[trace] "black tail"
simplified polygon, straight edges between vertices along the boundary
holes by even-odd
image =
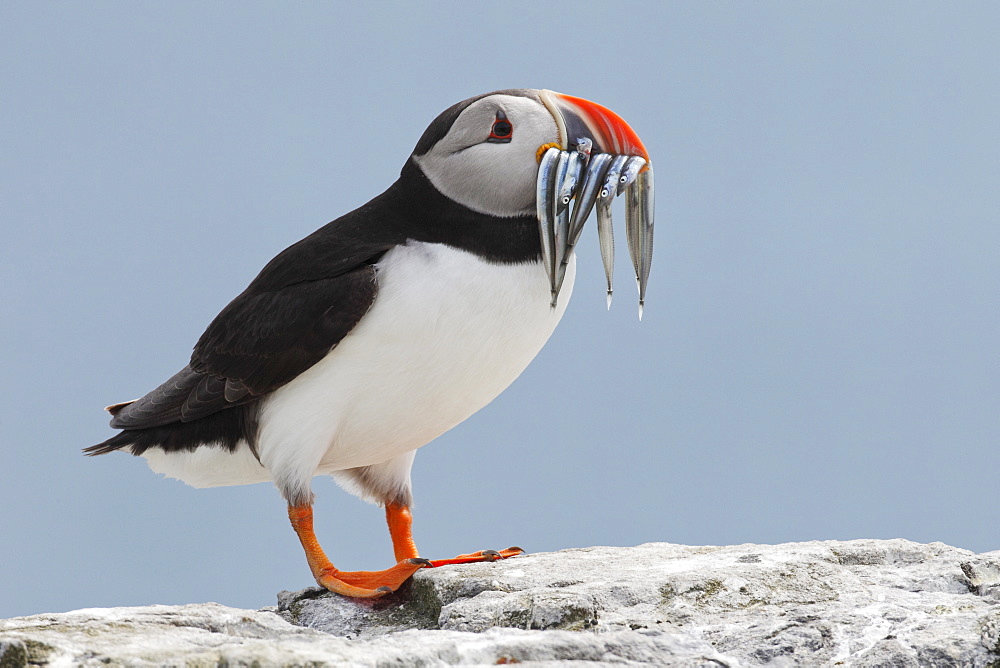
[[[252,451],[256,452],[256,440],[258,428],[259,400],[249,403],[237,405],[189,422],[174,422],[159,426],[141,429],[126,429],[101,443],[86,448],[82,451],[89,456],[95,456],[126,448],[134,455],[140,455],[152,447],[158,447],[168,452],[181,451],[191,451],[203,446],[224,447],[230,451],[235,451],[241,441],[249,444]]]
[[[85,454],[93,456],[127,448],[135,455],[140,455],[151,447],[159,447],[168,452],[185,450],[192,451],[199,447],[208,445],[235,450],[241,441],[246,441],[257,456],[256,441],[260,402],[240,383],[195,371],[186,365],[182,370],[140,399],[111,405],[106,408],[112,415],[111,426],[122,431],[104,442],[84,449]]]

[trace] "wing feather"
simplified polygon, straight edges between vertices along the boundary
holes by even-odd
[[[370,308],[377,294],[375,263],[392,243],[372,248],[356,247],[348,254],[356,256],[351,267],[350,258],[326,256],[328,276],[318,276],[316,248],[308,246],[300,253],[301,241],[275,258],[245,291],[230,303],[212,322],[195,346],[190,363],[159,387],[134,402],[115,405],[110,426],[121,429],[144,429],[179,422],[195,421],[231,407],[248,403],[283,386],[327,355],[356,325]],[[314,261],[307,271],[296,273],[293,268],[301,261]]]

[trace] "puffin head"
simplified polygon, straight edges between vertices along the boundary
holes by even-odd
[[[639,285],[641,310],[652,251],[652,171],[648,153],[634,130],[613,111],[588,100],[547,90],[513,89],[484,94],[459,102],[441,113],[426,129],[410,157],[436,189],[449,199],[478,213],[504,218],[537,215],[543,260],[550,282],[554,306],[565,271],[565,266],[589,214],[596,204],[610,300],[613,253],[609,208],[613,197],[626,191],[627,238]]]

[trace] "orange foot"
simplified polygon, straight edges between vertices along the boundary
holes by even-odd
[[[354,598],[377,598],[395,591],[419,569],[455,564],[482,562],[490,562],[515,556],[524,552],[521,548],[513,547],[501,551],[483,550],[449,559],[432,561],[420,558],[413,540],[411,530],[412,518],[408,506],[396,504],[386,504],[386,515],[397,563],[394,567],[380,571],[364,571],[346,572],[337,570],[324,553],[314,533],[312,506],[288,506],[289,519],[304,549],[309,566],[317,583],[331,592]]]
[[[512,547],[500,551],[484,550],[473,553],[460,555],[452,559],[430,560],[419,558],[408,558],[401,561],[391,568],[380,571],[365,571],[347,572],[339,571],[331,566],[316,576],[317,583],[330,591],[346,596],[358,598],[372,598],[381,596],[395,591],[418,570],[448,565],[481,562],[491,562],[516,556],[524,552],[520,547]]]
[[[355,598],[376,598],[396,590],[418,570],[430,566],[429,560],[417,558],[400,559],[396,565],[386,570],[370,572],[366,571],[344,572],[335,568],[323,551],[316,538],[313,528],[313,514],[311,506],[289,506],[288,513],[292,525],[301,542],[310,568],[317,583],[332,592]]]
[[[388,502],[385,507],[386,519],[392,542],[396,559],[400,561],[409,558],[415,558],[418,554],[412,535],[412,517],[411,512],[407,506]],[[515,556],[521,554],[525,551],[518,547],[511,547],[501,551],[489,550],[483,550],[473,553],[460,555],[452,559],[436,560],[429,561],[429,567],[437,567],[447,565],[480,562],[486,561],[490,562]]]
[[[525,551],[518,547],[511,547],[500,551],[490,550],[483,550],[468,554],[459,555],[453,559],[433,560],[429,562],[431,567],[436,567],[448,565],[481,562],[491,562],[516,556],[521,554]]]
[[[395,591],[419,569],[429,567],[430,562],[424,559],[414,558],[401,561],[391,568],[380,571],[361,571],[349,572],[339,571],[331,565],[316,575],[317,583],[328,590],[342,595],[357,598],[376,598]]]

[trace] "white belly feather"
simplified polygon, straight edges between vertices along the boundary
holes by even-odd
[[[487,263],[474,255],[445,245],[412,242],[389,251],[378,264],[378,296],[367,315],[324,359],[264,400],[260,418],[260,465],[244,445],[231,454],[220,448],[201,447],[193,452],[167,454],[155,447],[144,453],[152,470],[200,487],[276,480],[281,487],[306,485],[314,475],[380,463],[423,446],[485,406],[515,380],[548,339],[565,310],[575,279],[575,258],[571,258],[558,306],[552,310],[546,274],[539,262],[516,265]]]

